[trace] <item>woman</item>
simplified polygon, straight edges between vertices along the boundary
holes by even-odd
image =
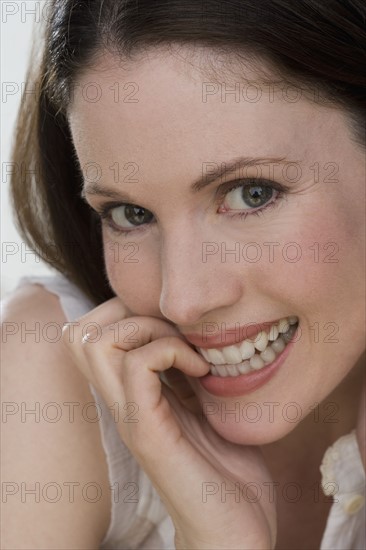
[[[11,187],[17,220],[27,242],[61,273],[53,279],[24,278],[7,306],[8,401],[57,402],[60,422],[22,425],[14,408],[8,423],[7,478],[18,481],[7,493],[6,547],[63,548],[239,548],[254,549],[365,548],[364,301],[365,78],[360,69],[365,58],[364,4],[356,0],[325,3],[309,0],[295,3],[283,0],[222,2],[157,1],[153,2],[55,0],[48,10],[42,64],[35,78],[41,85],[37,105],[22,104],[14,153],[15,162],[39,168],[31,185],[15,173]],[[37,346],[8,324],[18,323],[64,326],[62,338],[43,337]],[[17,486],[39,479],[40,501],[19,507]],[[51,480],[63,489],[57,504],[44,496]],[[66,501],[63,486],[78,488]],[[62,414],[74,402],[72,419]],[[46,449],[33,446],[41,436]],[[94,398],[96,415],[87,413]],[[21,455],[20,438],[29,461]]]

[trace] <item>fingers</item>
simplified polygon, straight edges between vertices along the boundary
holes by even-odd
[[[79,324],[76,328],[74,341],[67,340],[67,328],[64,336],[70,352],[75,362],[84,375],[102,394],[107,403],[112,405],[114,401],[128,400],[141,403],[141,410],[147,410],[156,407],[161,397],[161,382],[156,373],[161,373],[174,367],[189,376],[198,377],[207,374],[209,368],[207,363],[172,325],[160,319],[149,317],[132,317],[116,320],[116,316],[123,315],[125,310],[119,299],[113,298],[79,319]],[[83,332],[82,327],[92,321],[99,324],[108,323],[101,327],[97,337],[92,333],[90,339],[82,336]]]
[[[102,388],[107,400],[115,399],[118,393],[123,391],[125,397],[128,401],[138,403],[141,415],[144,411],[148,412],[157,407],[161,398],[161,382],[157,374],[173,367],[177,368],[188,376],[197,377],[207,374],[209,367],[203,358],[179,338],[170,336],[161,338],[128,352],[111,346],[108,353],[108,346],[96,346],[95,344],[83,343],[86,376],[93,379],[98,388]]]
[[[100,339],[104,325],[112,324],[125,318],[128,314],[128,310],[118,297],[114,297],[95,308],[83,316],[73,321],[65,323],[62,332],[62,338],[63,344],[67,349],[70,356],[85,375],[87,374],[85,370],[85,365],[83,365],[83,356],[82,343],[86,341],[88,334],[93,335],[92,341],[96,342]]]
[[[111,325],[131,315],[130,311],[126,307],[118,297],[114,297],[93,309],[93,310],[78,318],[77,320],[65,323],[63,330],[63,340],[67,343],[81,342],[86,335],[95,333],[100,334],[104,326],[105,327]]]
[[[178,397],[183,400],[188,398],[194,395],[194,391],[184,375],[178,370],[174,368],[172,368],[164,372],[163,376],[163,380],[166,385],[171,388]]]
[[[128,309],[123,303],[120,298],[114,297],[96,307],[94,309],[78,319],[79,322],[86,324],[92,321],[96,322],[101,326],[107,325],[132,315]]]
[[[102,339],[105,345],[109,345],[114,344],[125,351],[137,348],[163,336],[176,336],[185,341],[184,338],[175,327],[167,322],[160,319],[144,316],[135,316],[127,315],[128,311],[121,302],[119,298],[113,298],[81,317],[75,322],[66,323],[63,332],[63,338],[66,343],[74,343],[79,344],[100,342]]]
[[[209,369],[208,363],[187,343],[182,335],[172,325],[160,319],[149,317],[139,317],[117,318],[126,312],[118,299],[112,299],[81,318],[75,332],[75,337],[73,341],[66,339],[66,344],[77,366],[103,398],[107,406],[111,408],[117,405],[123,408],[132,403],[138,415],[138,423],[134,424],[119,422],[117,428],[123,440],[134,454],[141,457],[151,453],[151,449],[155,446],[157,433],[164,434],[159,447],[175,442],[181,435],[180,428],[172,417],[170,405],[162,392],[162,385],[158,375],[173,368],[190,377],[200,377],[208,373]],[[93,321],[101,327],[97,338],[83,338],[83,324]],[[125,334],[126,327],[137,329],[127,338],[121,338],[121,334]],[[184,389],[188,398],[188,385]]]
[[[178,369],[187,376],[198,377],[203,376],[208,373],[209,369],[208,363],[196,352],[184,342],[180,339],[174,336],[170,336],[157,339],[137,349],[130,351],[125,357],[124,367],[120,370],[127,391],[128,383],[134,384],[138,383],[138,379],[145,369],[153,373],[165,371],[171,367]],[[160,384],[158,377],[153,378]]]
[[[155,340],[165,337],[176,337],[185,342],[184,338],[177,329],[165,321],[155,318],[140,316],[130,317],[126,320],[119,321],[108,327],[109,333],[114,333],[114,343],[117,348],[127,351],[139,348]],[[107,330],[102,331],[105,334]]]
[[[195,414],[200,414],[202,411],[201,405],[191,385],[183,373],[175,368],[171,368],[162,373],[160,377],[164,384],[174,392],[174,394],[183,405],[188,410]]]

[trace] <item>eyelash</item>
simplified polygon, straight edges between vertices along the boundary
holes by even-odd
[[[256,209],[248,209],[249,211],[238,212],[234,214],[226,214],[231,218],[237,218],[244,219],[250,215],[255,215],[259,216],[269,209],[273,208],[280,203],[285,194],[289,193],[289,188],[272,180],[264,180],[257,178],[248,178],[249,182],[241,180],[238,182],[231,182],[231,186],[227,187],[224,183],[226,189],[218,188],[216,201],[221,200],[230,192],[237,188],[257,185],[268,188],[269,187],[274,189],[277,193],[274,199],[270,199],[270,201],[263,206]],[[111,211],[117,207],[128,206],[128,203],[108,202],[94,209],[102,221],[104,221],[110,230],[117,235],[128,236],[131,232],[139,230],[144,227],[145,224],[136,227],[136,229],[125,230],[115,226],[111,216]]]

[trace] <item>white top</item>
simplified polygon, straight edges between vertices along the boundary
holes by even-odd
[[[144,549],[153,550],[174,549],[174,526],[158,494],[145,474],[119,436],[112,413],[96,390],[89,384],[100,418],[99,423],[102,441],[108,466],[111,494],[111,521],[107,532],[100,546],[100,550]],[[365,475],[354,429],[349,434],[342,436],[325,452],[320,469],[322,476],[322,486],[325,494],[333,494],[334,500],[328,518],[321,544],[320,550],[366,550]],[[22,277],[16,288],[31,283],[41,284],[50,292],[58,296],[67,320],[73,321],[96,307],[78,288],[62,275],[58,273],[55,275]]]

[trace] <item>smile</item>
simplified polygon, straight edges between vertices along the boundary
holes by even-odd
[[[224,377],[234,377],[254,371],[257,371],[271,364],[276,358],[285,348],[295,333],[298,325],[298,318],[294,316],[290,316],[279,320],[278,323],[272,324],[268,331],[261,331],[253,338],[248,338],[237,344],[224,347],[207,349],[196,347],[197,351],[202,355],[207,362],[211,364],[210,371],[213,376]]]

